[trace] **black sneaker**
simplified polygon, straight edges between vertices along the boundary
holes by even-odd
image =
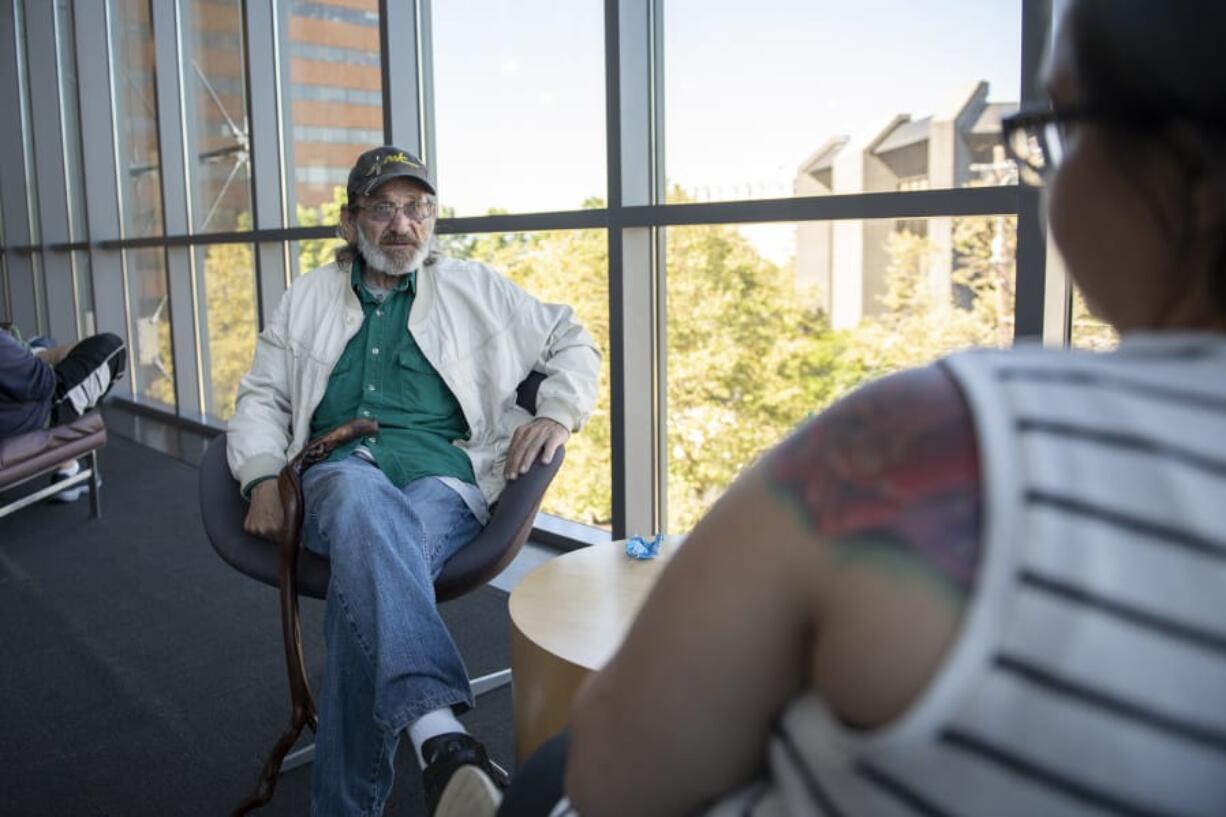
[[[483,745],[466,733],[449,733],[432,737],[422,745],[422,756],[426,763],[423,773],[423,783],[428,815],[435,815],[449,783],[462,767],[472,767],[491,783],[498,790],[504,790],[509,784],[509,780],[503,770],[491,762]]]

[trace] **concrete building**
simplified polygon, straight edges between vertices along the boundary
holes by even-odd
[[[957,188],[977,183],[1001,183],[1011,171],[999,143],[1001,117],[1017,109],[1016,103],[990,103],[988,83],[980,82],[955,100],[947,109],[918,120],[901,113],[879,131],[862,140],[844,134],[828,140],[798,168],[794,181],[795,195],[815,196]],[[953,265],[953,217],[943,217],[918,220],[862,220],[831,222],[804,222],[797,227],[796,274],[798,288],[816,293],[816,306],[828,314],[835,329],[853,327],[865,316],[880,312],[880,297],[885,294],[888,263],[887,240],[890,233],[903,229],[927,236],[933,246],[928,266],[930,283],[937,294],[947,298],[951,290],[950,275]]]

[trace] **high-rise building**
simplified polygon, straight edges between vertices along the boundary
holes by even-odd
[[[842,135],[830,138],[798,168],[793,185],[797,195],[830,195],[942,189],[1015,182],[1017,172],[1005,158],[999,138],[1001,118],[1017,109],[1016,103],[989,102],[989,84],[980,81],[947,109],[917,120],[902,113],[865,139]],[[953,259],[953,217],[938,217],[919,220],[871,220],[803,222],[797,226],[796,273],[798,286],[817,295],[816,307],[827,313],[835,329],[855,326],[862,317],[880,312],[880,298],[886,293],[888,261],[887,238],[892,231],[907,230],[926,237],[931,247],[928,268],[931,286],[948,300]]]

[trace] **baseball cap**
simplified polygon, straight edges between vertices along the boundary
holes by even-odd
[[[397,178],[410,178],[419,182],[432,194],[436,194],[435,188],[429,177],[429,170],[421,160],[412,153],[393,146],[382,146],[365,152],[359,156],[348,176],[347,191],[348,200],[352,203],[361,196],[370,194],[385,182]]]

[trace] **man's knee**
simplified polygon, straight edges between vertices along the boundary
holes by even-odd
[[[385,503],[395,501],[400,495],[378,467],[354,456],[344,461],[317,465],[308,472],[303,488],[307,508],[322,518],[332,518],[343,524],[349,524],[378,512],[378,508]]]

